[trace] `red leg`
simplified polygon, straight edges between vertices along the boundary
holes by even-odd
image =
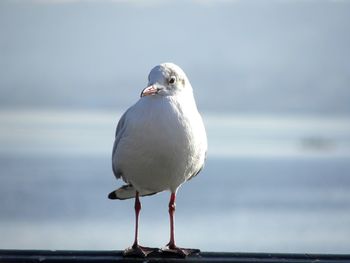
[[[132,246],[133,247],[127,248],[124,252],[124,256],[137,257],[147,257],[150,253],[159,251],[159,249],[140,246],[138,242],[138,231],[139,219],[139,215],[141,208],[141,204],[139,198],[139,194],[140,193],[136,192],[135,201],[135,207],[134,205],[135,211],[135,235],[134,242]]]
[[[140,193],[136,192],[135,203],[134,207],[135,209],[135,235],[134,242],[132,247],[135,248],[139,246],[138,243],[138,231],[139,215],[141,208],[141,204],[139,198],[139,194]]]
[[[174,249],[176,248],[175,239],[175,227],[174,216],[176,204],[175,202],[176,200],[176,195],[175,193],[171,193],[171,195],[169,205],[170,226],[170,240],[168,244],[168,246],[170,249]]]
[[[185,257],[189,255],[197,254],[201,251],[198,249],[192,249],[180,248],[176,246],[175,239],[175,217],[174,219],[176,203],[175,205],[176,197],[176,193],[171,193],[171,195],[169,205],[170,226],[170,240],[165,249],[163,249],[163,253],[183,257]]]

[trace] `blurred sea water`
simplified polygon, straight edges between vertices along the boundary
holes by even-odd
[[[208,251],[314,252],[321,253],[348,253],[350,244],[350,120],[345,118],[282,116],[223,115],[203,113],[209,140],[209,152],[206,166],[202,173],[179,189],[176,217],[178,245],[198,248]],[[0,210],[0,248],[65,249],[123,249],[131,244],[134,230],[133,200],[111,201],[107,199],[107,194],[122,183],[115,180],[111,170],[110,155],[116,125],[121,113],[103,111],[25,110],[1,110],[0,115]],[[168,193],[161,193],[155,196],[142,198],[140,240],[144,245],[163,246],[168,242]]]
[[[273,1],[139,1],[1,0],[0,8],[0,248],[31,249],[123,249],[132,243],[134,227],[133,200],[109,201],[106,194],[123,183],[115,180],[111,168],[111,154],[115,128],[121,114],[115,108],[126,109],[146,84],[147,74],[151,67],[163,61],[172,61],[183,68],[191,81],[199,108],[203,114],[209,140],[208,159],[204,170],[179,190],[176,216],[178,245],[198,248],[208,251],[236,251],[350,253],[350,91],[349,87],[350,21],[350,1]],[[143,245],[160,246],[167,244],[169,232],[168,213],[168,192],[142,199],[143,209],[141,213],[140,240]]]

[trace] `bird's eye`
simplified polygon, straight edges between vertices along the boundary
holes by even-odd
[[[176,77],[175,76],[171,76],[169,80],[169,84],[174,84],[176,81]]]

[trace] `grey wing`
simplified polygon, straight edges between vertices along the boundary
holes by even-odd
[[[204,161],[200,168],[193,173],[188,179],[187,181],[191,180],[193,178],[199,174],[204,167],[206,158],[207,158],[207,152],[206,150],[205,155]]]
[[[122,174],[122,172],[118,169],[116,161],[114,157],[115,157],[116,151],[121,138],[125,135],[124,134],[126,127],[126,116],[128,112],[131,109],[128,109],[122,116],[118,122],[115,134],[115,139],[112,152],[112,168],[116,178],[120,178]]]

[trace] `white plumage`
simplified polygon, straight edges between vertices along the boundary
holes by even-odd
[[[200,250],[182,249],[175,246],[174,226],[175,197],[179,186],[199,173],[204,164],[207,148],[207,139],[205,129],[194,99],[192,87],[188,79],[182,69],[172,63],[163,63],[153,68],[149,74],[148,81],[148,87],[143,90],[140,99],[124,113],[119,122],[117,127],[112,156],[112,165],[115,176],[124,180],[127,184],[109,194],[109,199],[126,199],[135,197],[136,227],[134,245],[125,251],[126,255],[146,256],[155,249],[138,246],[138,218],[141,207],[139,196],[151,195],[168,189],[171,193],[169,205],[170,223],[170,241],[167,245],[166,251],[185,256]]]
[[[204,164],[205,156],[207,149],[207,142],[205,129],[194,99],[191,85],[184,72],[177,66],[171,63],[164,63],[152,69],[150,73],[148,86],[152,86],[159,89],[156,94],[141,97],[138,102],[128,109],[124,114],[118,124],[112,158],[113,170],[116,176],[123,179],[126,183],[134,187],[125,187],[116,192],[116,199],[134,198],[137,190],[141,196],[168,190],[175,193],[180,185],[198,173]],[[170,85],[169,80],[172,76],[176,78],[176,83]]]

